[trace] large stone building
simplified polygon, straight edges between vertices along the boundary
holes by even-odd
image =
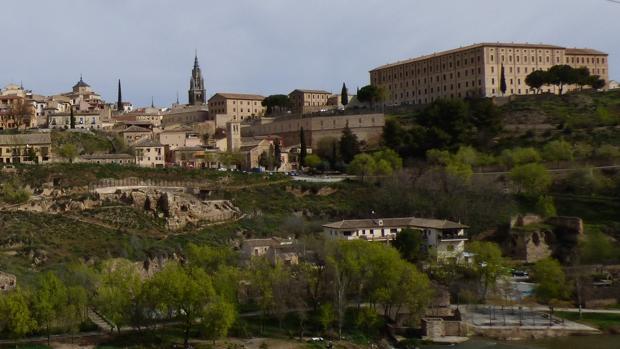
[[[324,138],[333,138],[340,139],[343,129],[348,126],[358,139],[370,145],[375,145],[379,143],[385,122],[384,114],[349,115],[323,116],[302,116],[294,115],[276,118],[263,118],[258,122],[250,126],[241,128],[243,137],[258,136],[276,136],[282,140],[284,146],[292,146],[300,143],[300,129],[303,127],[307,145],[313,148],[317,146],[319,141]]]
[[[266,108],[262,106],[262,101],[266,98],[263,96],[250,94],[228,93],[217,93],[209,99],[208,104],[211,117],[214,115],[224,114],[230,116],[230,120],[235,121],[240,121],[260,117],[265,114]]]
[[[326,109],[329,99],[332,94],[329,92],[321,90],[310,90],[296,89],[289,94],[291,109],[292,113],[300,113],[300,114],[316,112]]]
[[[491,97],[502,96],[500,88],[501,71],[503,66],[507,89],[504,96],[534,94],[533,90],[529,88],[525,82],[526,77],[535,70],[546,70],[555,65],[566,64],[575,67],[587,67],[592,75],[598,75],[608,83],[609,78],[608,63],[608,54],[592,49],[579,49],[540,44],[490,43],[482,43],[398,62],[381,66],[370,71],[370,81],[372,85],[385,88],[389,94],[385,103],[389,105],[412,104],[425,104],[441,98]],[[543,92],[556,92],[555,87],[545,86]],[[577,87],[570,86],[569,90]]]
[[[52,157],[52,148],[51,135],[48,133],[33,133],[29,134],[0,135],[0,163],[47,163],[51,161]]]

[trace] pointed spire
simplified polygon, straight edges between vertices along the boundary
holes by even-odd
[[[154,108],[154,98],[152,95],[151,102],[151,108]]]
[[[117,111],[121,112],[124,110],[123,105],[122,96],[121,81],[119,78],[118,83],[118,96],[117,107]]]
[[[199,65],[197,54],[197,49],[195,49],[195,59],[194,66],[196,69]]]

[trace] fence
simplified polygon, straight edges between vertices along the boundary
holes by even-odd
[[[151,187],[174,188],[199,188],[201,189],[214,187],[214,183],[207,180],[175,180],[153,179],[148,179],[132,177],[127,178],[117,179],[107,178],[109,179],[102,179],[96,182],[88,184],[89,191],[94,191],[99,188],[122,187]]]

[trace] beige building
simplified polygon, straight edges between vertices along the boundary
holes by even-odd
[[[567,64],[576,67],[587,67],[593,75],[598,75],[607,82],[609,78],[608,63],[608,54],[592,49],[575,49],[551,45],[538,44],[482,43],[398,62],[381,66],[370,71],[370,81],[372,85],[385,88],[388,93],[386,104],[390,105],[411,104],[425,104],[443,98],[489,97],[502,96],[500,88],[501,70],[503,65],[507,89],[505,96],[534,94],[525,82],[526,77],[535,70],[546,70],[555,65]],[[557,92],[555,87],[545,86],[543,92]],[[569,90],[576,88],[570,85]]]
[[[284,146],[292,146],[300,143],[299,137],[301,128],[303,127],[306,140],[306,144],[310,147],[316,147],[321,139],[330,137],[340,139],[343,129],[348,126],[358,139],[370,145],[375,145],[379,143],[385,123],[385,119],[384,114],[360,114],[358,115],[326,116],[288,116],[276,118],[262,118],[260,122],[241,129],[242,135],[246,137],[253,136],[276,136],[281,138]]]
[[[51,135],[48,133],[33,133],[29,134],[0,135],[0,163],[47,163],[51,161],[52,157],[52,148]]]
[[[426,241],[425,248],[436,253],[438,260],[450,260],[461,261],[464,257],[466,237],[465,232],[466,226],[452,221],[411,217],[403,218],[388,218],[344,220],[323,225],[325,236],[330,239],[377,241],[381,242],[392,241],[403,229],[411,229],[421,231]]]
[[[210,115],[224,114],[230,116],[232,121],[242,121],[248,119],[257,118],[263,116],[267,108],[262,106],[262,102],[265,98],[264,96],[248,94],[228,93],[217,93],[209,99],[208,103]]]
[[[138,142],[143,140],[152,139],[153,135],[153,131],[148,128],[137,126],[130,126],[120,132],[125,144],[130,145],[130,146]]]
[[[161,168],[165,167],[165,147],[158,142],[154,141],[150,139],[144,139],[135,144],[134,143],[135,157],[135,161],[136,165],[143,167],[156,168]]]
[[[296,89],[289,94],[291,109],[292,113],[301,113],[301,114],[321,111],[327,108],[329,99],[333,95],[329,92],[321,90],[310,90]]]
[[[159,141],[162,145],[167,146],[172,150],[183,147],[196,147],[202,145],[202,140],[199,134],[188,127],[183,127],[176,129],[170,129],[162,131],[159,135]]]
[[[75,161],[81,163],[104,164],[130,165],[135,165],[136,161],[135,157],[129,154],[93,154],[91,155],[84,155],[80,157]]]

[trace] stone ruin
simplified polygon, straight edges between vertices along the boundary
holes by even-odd
[[[560,259],[569,257],[576,246],[578,240],[583,234],[583,222],[581,218],[575,217],[553,217],[544,219],[538,215],[522,215],[515,217],[511,220],[510,229],[507,236],[503,240],[502,246],[508,255],[515,259],[523,260],[528,263],[534,263],[540,260],[553,256]]]

